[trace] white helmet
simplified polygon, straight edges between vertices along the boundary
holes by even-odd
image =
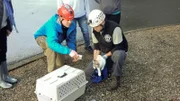
[[[88,23],[91,27],[95,27],[101,24],[105,19],[105,15],[101,10],[96,9],[92,11],[91,11],[88,18]]]

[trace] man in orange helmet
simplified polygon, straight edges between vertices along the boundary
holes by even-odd
[[[44,53],[47,58],[48,68],[48,72],[50,72],[56,69],[56,67],[60,67],[60,66],[64,65],[64,55],[68,55],[67,54],[73,59],[73,63],[74,62],[78,61],[79,57],[78,53],[76,51],[76,25],[74,21],[73,22],[74,16],[74,12],[70,5],[62,5],[58,10],[58,14],[53,15],[38,31],[34,34],[34,36],[38,45],[43,49]],[[65,39],[66,41],[67,46],[65,46],[61,44]]]
[[[85,45],[84,49],[90,53],[93,53],[93,48],[91,47],[90,36],[88,27],[87,22],[87,16],[90,11],[89,4],[89,0],[57,0],[57,6],[58,8],[62,6],[60,5],[67,4],[69,5],[73,8],[74,12],[74,16],[75,14],[74,19],[77,24],[78,22],[79,28],[80,28],[84,39]]]

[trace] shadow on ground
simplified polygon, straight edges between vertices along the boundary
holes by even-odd
[[[180,96],[180,52],[180,25],[175,25],[177,26],[172,26],[153,28],[131,31],[127,32],[125,35],[129,43],[129,50],[127,59],[124,68],[124,73],[121,82],[121,86],[117,91],[111,92],[106,91],[106,88],[108,85],[109,80],[102,82],[99,84],[94,84],[89,87],[84,95],[77,99],[77,101],[90,101],[94,99],[97,101],[168,101],[173,98]],[[0,101],[38,101],[34,92],[35,91],[36,79],[37,79],[47,74],[46,63],[45,57],[40,59],[12,71],[9,73],[19,79],[19,83],[10,89],[0,89]],[[84,45],[78,47],[78,52],[83,55],[83,60],[76,63],[71,63],[69,59],[67,62],[71,66],[82,69],[85,69],[90,61],[92,60],[92,55],[85,51],[84,50]]]

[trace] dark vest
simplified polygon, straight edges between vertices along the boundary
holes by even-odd
[[[116,27],[120,27],[119,25],[114,22],[106,20],[105,25],[102,31],[103,32],[96,32],[94,29],[93,32],[94,34],[97,40],[98,40],[99,46],[98,46],[103,53],[106,53],[113,50],[113,51],[118,50],[125,50],[127,53],[128,49],[128,44],[126,39],[122,31],[122,34],[123,40],[120,44],[116,45],[113,44],[113,37],[112,39],[113,32]]]

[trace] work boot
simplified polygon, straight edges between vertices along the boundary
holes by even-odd
[[[3,82],[4,81],[12,84],[17,83],[17,79],[10,77],[8,71],[7,65],[6,61],[5,61],[1,63],[1,67],[2,71],[1,72]]]
[[[11,88],[12,86],[13,85],[5,82],[4,83],[3,76],[4,78],[3,71],[2,62],[1,64],[0,62],[0,87],[5,88]]]
[[[7,82],[12,84],[17,83],[17,79],[13,78],[14,77],[7,76],[5,80]]]
[[[12,84],[4,82],[5,81],[1,81],[0,86],[0,87],[5,88],[11,88],[12,86]]]
[[[85,51],[86,49],[89,53],[93,53],[93,48],[90,46],[86,47],[85,46]]]
[[[112,74],[111,70],[109,68],[108,73],[108,78],[111,78]]]
[[[109,87],[106,89],[109,91],[117,90],[117,89],[120,85],[120,76],[115,76],[117,77],[114,77],[110,83]]]

